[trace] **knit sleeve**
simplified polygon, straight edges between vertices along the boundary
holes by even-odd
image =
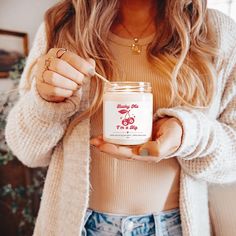
[[[29,167],[34,167],[47,166],[50,162],[50,160],[53,150],[63,136],[69,122],[69,118],[79,110],[82,93],[82,88],[71,97],[60,103],[48,102],[41,97],[38,92],[33,74],[33,67],[38,58],[46,53],[46,45],[45,26],[41,25],[38,31],[24,69],[19,86],[20,90],[20,98],[10,112],[7,118],[5,133],[6,140],[14,155],[24,164]]]
[[[214,183],[227,183],[236,181],[236,109],[236,85],[235,81],[236,73],[236,69],[235,67],[234,74],[228,83],[225,92],[224,99],[229,99],[227,102],[227,106],[224,111],[216,121],[210,118],[201,111],[181,107],[169,109],[161,109],[156,113],[156,117],[170,116],[175,117],[181,121],[183,128],[183,134],[182,143],[179,149],[169,157],[177,157],[184,171],[193,177]]]
[[[219,86],[224,86],[222,94],[217,95],[221,97],[220,106],[220,110],[218,115],[215,119],[208,116],[206,112],[200,109],[193,109],[185,107],[176,107],[168,109],[160,109],[154,114],[155,120],[159,117],[168,116],[175,117],[181,121],[183,129],[183,134],[182,143],[178,150],[169,157],[177,157],[184,171],[194,177],[208,182],[221,184],[236,181],[236,101],[236,40],[228,58],[228,64],[225,70],[225,83]],[[234,32],[236,32],[236,27],[234,27]]]

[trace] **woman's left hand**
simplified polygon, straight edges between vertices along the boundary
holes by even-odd
[[[173,153],[178,149],[181,144],[182,134],[183,132],[181,124],[179,120],[175,118],[169,117],[165,117],[153,123],[153,127],[152,140],[142,145],[138,146],[123,146],[110,143],[104,141],[102,135],[100,135],[90,140],[90,144],[96,146],[101,151],[110,154],[115,158],[129,160],[136,160],[152,162],[158,162],[163,159],[164,159]]]

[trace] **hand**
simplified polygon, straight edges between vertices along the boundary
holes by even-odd
[[[181,144],[182,133],[183,133],[181,124],[179,120],[175,118],[167,117],[158,120],[157,122],[154,122],[153,127],[152,141],[148,141],[148,142],[142,145],[138,146],[122,146],[110,143],[104,141],[101,135],[90,140],[90,144],[96,146],[101,151],[110,154],[114,157],[119,159],[128,160],[137,160],[151,162],[158,162],[163,159],[164,159],[176,151]]]
[[[36,75],[35,73],[37,90],[42,98],[50,102],[61,102],[70,97],[82,86],[85,76],[89,77],[94,75],[95,69],[95,60],[89,59],[88,61],[69,51],[65,51],[64,49],[52,48],[46,55],[39,58],[37,64]]]

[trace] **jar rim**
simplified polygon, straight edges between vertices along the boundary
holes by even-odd
[[[149,85],[151,86],[151,83],[150,82],[142,81],[112,81],[107,85],[112,84],[135,84],[146,85],[144,84]]]
[[[151,84],[150,82],[138,81],[113,81],[109,83],[106,83],[105,86],[105,92],[151,92],[152,89]]]

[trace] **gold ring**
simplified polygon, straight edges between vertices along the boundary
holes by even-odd
[[[42,73],[41,78],[42,76],[42,82],[46,82],[44,78],[44,74],[46,71],[45,69]]]
[[[64,48],[60,48],[56,53],[56,57],[60,59],[68,50]],[[59,55],[59,53],[60,53],[60,54]]]
[[[52,57],[50,57],[46,59],[45,62],[45,66],[44,64],[45,71],[48,70],[50,70],[50,68],[49,68],[51,63]]]
[[[51,62],[51,61],[53,58],[54,57],[50,57],[45,60],[44,69],[41,76],[42,77],[42,81],[45,82],[44,77],[43,78],[44,73],[48,70],[50,70],[50,67],[49,69]]]

